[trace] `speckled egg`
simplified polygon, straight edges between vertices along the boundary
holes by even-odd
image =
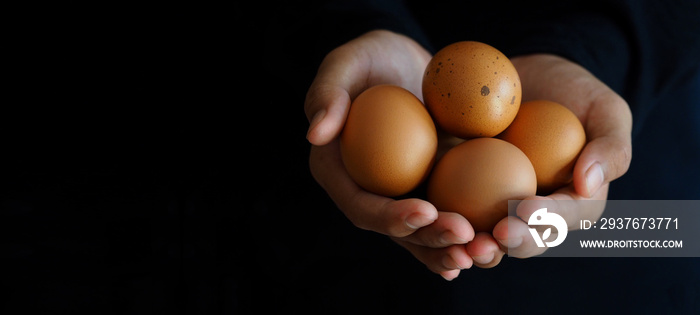
[[[522,88],[517,71],[505,55],[490,45],[473,41],[462,41],[446,46],[435,54],[429,63],[425,71],[422,84],[423,100],[438,126],[452,135],[463,138],[492,137],[500,133],[512,122],[518,111],[521,101]]]
[[[409,91],[400,87],[391,85],[378,85],[365,90],[352,102],[345,125],[340,137],[340,147],[342,159],[346,169],[352,179],[365,190],[381,195],[391,197],[405,194],[414,189],[427,178],[435,160],[438,142],[435,125],[423,103]]]
[[[523,102],[514,121],[498,138],[508,141],[516,146],[527,155],[533,165],[537,176],[538,194],[547,194],[558,188],[571,182],[573,178],[573,168],[578,157],[586,142],[585,131],[580,121],[573,112],[559,103],[543,100]]]

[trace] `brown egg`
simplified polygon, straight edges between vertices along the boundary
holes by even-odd
[[[346,122],[340,138],[340,147],[343,162],[351,178],[360,186],[366,190],[383,196],[396,196],[408,193],[426,179],[434,163],[437,147],[437,135],[435,126],[427,110],[418,98],[409,91],[397,86],[387,85],[379,85],[367,89],[352,102]]]
[[[513,120],[520,106],[522,89],[518,73],[508,58],[502,53],[493,47],[483,43],[471,41],[463,41],[446,46],[435,54],[429,63],[424,74],[422,85],[423,100],[439,127],[451,134],[461,138],[492,137],[503,131]]]
[[[558,188],[571,182],[573,178],[573,167],[580,153],[586,142],[586,137],[584,129],[581,123],[574,113],[564,106],[555,102],[542,100],[523,102],[515,119],[509,127],[497,137],[513,144],[522,150],[528,157],[534,167],[537,176],[538,194],[547,194]]]
[[[463,142],[447,152],[436,164],[428,183],[428,201],[434,204],[439,211],[456,212],[464,216],[471,224],[476,231],[485,231],[490,232],[497,223],[508,215],[508,200],[521,200],[536,193],[536,177],[534,169],[525,154],[512,144],[495,138],[478,138]]]

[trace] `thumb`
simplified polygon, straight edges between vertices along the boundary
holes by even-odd
[[[305,105],[305,110],[310,123],[307,138],[313,145],[325,145],[338,136],[343,126],[349,110],[351,100],[370,86],[381,84],[394,84],[405,88],[420,97],[422,74],[430,58],[430,54],[420,45],[406,36],[383,30],[375,30],[367,33],[333,50],[325,57],[307,94]]]
[[[327,85],[312,85],[308,93],[305,106],[307,117],[310,122],[309,128],[307,134],[308,141],[315,145],[321,146],[327,144],[332,140],[338,136],[341,131],[350,106],[351,101],[348,92],[339,86]]]
[[[616,95],[611,95],[612,99],[608,98],[602,101],[607,106],[593,106],[588,120],[587,135],[590,140],[582,151],[574,168],[574,186],[577,193],[583,197],[590,198],[605,184],[610,182],[625,174],[630,166],[632,155],[631,135],[632,115],[626,102]],[[600,112],[599,116],[596,112]]]
[[[604,184],[620,177],[628,170],[631,160],[631,147],[629,143],[613,137],[603,137],[592,140],[584,149],[574,169],[574,186],[578,194],[587,198],[591,198]]]
[[[355,45],[358,39],[356,39],[331,51],[324,59],[319,68],[318,72],[307,93],[305,104],[305,111],[310,123],[306,138],[314,145],[326,145],[337,136],[341,131],[348,113],[352,99],[364,89],[367,81],[368,66],[366,61]]]

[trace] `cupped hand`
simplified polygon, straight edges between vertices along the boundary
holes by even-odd
[[[548,202],[571,200],[606,200],[610,182],[624,174],[629,167],[631,160],[631,140],[632,116],[628,105],[620,96],[582,67],[566,59],[557,56],[544,54],[535,54],[511,59],[520,76],[523,87],[523,101],[543,99],[557,102],[571,109],[581,121],[586,133],[587,141],[574,167],[572,183],[559,189],[547,196],[532,196],[527,200],[542,200]],[[505,252],[512,257],[526,258],[541,254],[546,248],[538,248],[528,230],[527,222],[531,214],[538,209],[535,202],[521,204],[516,211],[517,216],[510,216],[499,222],[491,233],[479,233],[467,246],[467,252],[473,258],[477,266],[492,267],[498,264]],[[563,216],[570,230],[578,229],[580,220],[598,220],[604,209],[604,203],[568,202],[560,202],[561,207],[555,207],[548,210]]]
[[[486,268],[497,266],[506,251],[510,256],[523,258],[535,256],[544,252],[531,239],[526,222],[535,207],[518,207],[517,215],[503,219],[492,232],[475,234],[469,222],[460,215],[437,211],[433,205],[421,199],[395,200],[370,193],[357,186],[347,173],[340,157],[338,140],[352,99],[367,88],[379,84],[393,84],[406,88],[420,98],[422,73],[431,55],[414,41],[404,36],[386,31],[373,31],[337,48],[326,56],[307,94],[305,109],[310,125],[306,138],[313,144],[310,156],[310,166],[313,176],[350,220],[358,227],[387,235],[407,249],[430,269],[448,279],[457,277],[461,269],[469,268],[473,264]],[[512,58],[523,85],[523,100],[545,99],[555,101],[569,107],[582,122],[588,141],[577,161],[574,170],[573,182],[548,196],[531,196],[532,200],[606,200],[609,182],[626,173],[631,160],[631,114],[626,103],[622,98],[582,67],[563,58],[551,55],[537,54]],[[577,206],[559,207],[552,211],[563,216],[571,230],[576,228],[581,219],[595,220],[603,213],[599,203],[581,203]]]
[[[325,57],[308,91],[305,104],[305,111],[310,124],[306,138],[312,145],[309,161],[312,174],[344,214],[358,227],[387,235],[407,249],[431,270],[450,280],[458,276],[461,269],[471,268],[472,258],[467,254],[465,244],[474,238],[474,232],[468,221],[460,215],[454,213],[440,212],[429,202],[414,198],[396,200],[367,192],[354,183],[346,171],[341,158],[338,137],[343,128],[352,100],[360,93],[371,86],[382,84],[391,84],[403,87],[422,99],[421,87],[423,72],[432,55],[409,37],[387,31],[371,31],[335,49]]]

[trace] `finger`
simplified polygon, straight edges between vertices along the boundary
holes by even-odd
[[[502,248],[509,256],[519,258],[527,258],[542,254],[546,249],[546,247],[541,248],[537,246],[529,231],[529,227],[524,221],[517,217],[509,216],[502,220],[494,227],[493,236],[498,242]]]
[[[307,113],[310,123],[307,133],[307,140],[314,145],[325,145],[338,136],[342,130],[342,126],[347,116],[351,101],[348,92],[339,86],[327,85],[318,85],[311,87],[308,93],[306,104]]]
[[[442,276],[445,280],[451,281],[458,277],[461,271],[460,269],[456,269],[454,270],[450,270],[437,273]]]
[[[438,212],[438,219],[431,224],[402,239],[403,240],[418,245],[436,248],[442,248],[456,244],[465,244],[474,238],[474,231],[470,223],[462,216],[456,213],[448,212]]]
[[[549,196],[532,196],[527,198],[518,204],[515,215],[519,216],[523,221],[529,222],[530,216],[536,211],[542,208],[547,208],[549,212],[555,213],[559,215],[567,222],[568,230],[575,230],[579,228],[579,224],[581,220],[597,220],[602,214],[605,208],[605,202],[607,195],[609,184],[605,184],[590,198],[585,198],[577,194],[573,186],[568,185],[559,189]]]
[[[574,184],[577,194],[589,198],[595,195],[600,187],[623,175],[628,170],[631,160],[631,146],[628,141],[609,137],[603,137],[592,140],[585,146],[574,168]]]
[[[398,239],[393,239],[399,244],[412,253],[414,257],[423,263],[429,270],[442,275],[448,280],[452,280],[454,278],[448,278],[444,275],[456,277],[459,273],[454,271],[465,269],[469,269],[473,265],[473,261],[467,253],[464,245],[454,245],[443,248],[431,248],[418,245]]]
[[[542,208],[547,208],[547,212],[557,213],[566,221],[568,230],[575,230],[579,228],[579,222],[584,219],[596,221],[601,215],[604,210],[609,184],[604,184],[591,199],[578,195],[572,185],[566,186],[545,197],[539,196],[528,197],[517,206],[515,216],[510,216],[498,223],[493,231],[493,236],[506,250],[509,256],[521,258],[526,258],[542,254],[547,249],[538,247],[531,235],[527,223],[534,212]],[[536,226],[539,232],[552,227],[546,226]],[[556,231],[550,237],[556,240]]]
[[[632,118],[629,107],[625,101],[612,91],[606,88],[608,92],[601,93],[591,105],[585,124],[585,128],[589,141],[582,151],[574,167],[574,185],[578,194],[584,197],[590,198],[606,183],[613,181],[626,173],[630,165],[632,156],[631,136]]]
[[[314,145],[324,145],[340,133],[352,100],[360,93],[369,87],[380,84],[394,84],[405,88],[421,99],[422,74],[430,58],[430,54],[415,41],[403,35],[383,30],[375,30],[367,33],[331,51],[323,60],[308,92],[305,103],[305,111],[310,124],[306,138]]]
[[[499,264],[505,252],[500,248],[500,244],[496,241],[490,233],[482,232],[476,234],[473,240],[466,245],[467,252],[474,262],[473,264],[481,268],[492,268]]]
[[[346,45],[335,49],[326,56],[320,66],[318,72],[307,93],[305,104],[305,111],[310,124],[307,134],[307,138],[313,145],[325,145],[338,135],[347,116],[352,99],[366,87],[368,68],[367,58],[359,58],[359,53],[350,46]]]
[[[323,187],[339,208],[353,224],[362,229],[370,230],[390,236],[401,237],[409,235],[417,230],[434,222],[438,217],[438,213],[434,206],[425,200],[413,199],[396,200],[373,194],[362,189],[352,180],[345,170],[339,152],[338,140],[336,139],[327,145],[321,147],[312,146],[310,157],[310,166],[312,174],[318,183]]]

